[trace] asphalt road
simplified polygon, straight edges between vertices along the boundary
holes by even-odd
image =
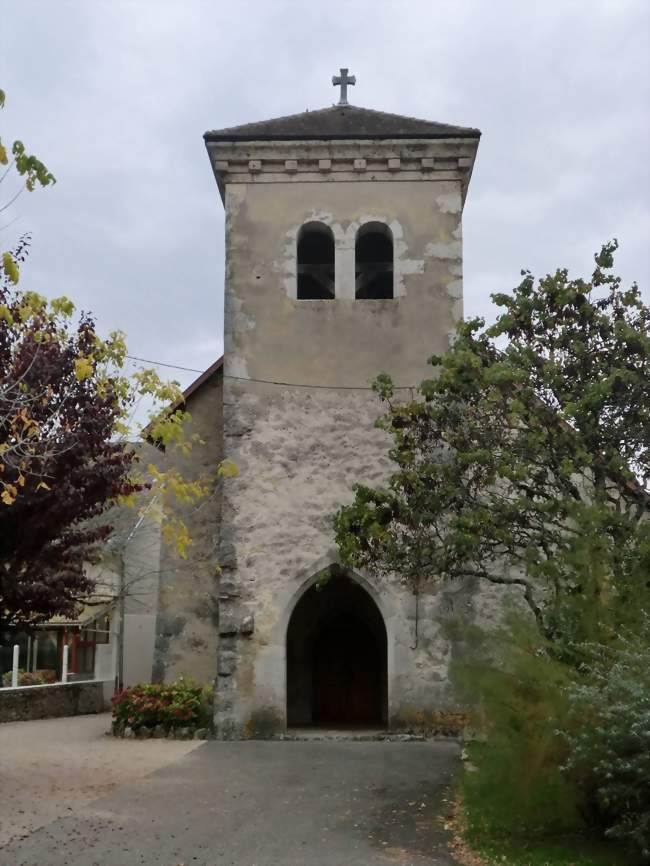
[[[447,808],[444,798],[458,762],[458,747],[448,742],[218,742],[210,741],[144,777],[127,780],[106,795],[82,805],[0,848],[0,866],[184,866],[386,866],[451,866],[456,862],[448,852],[449,835],[442,824]],[[129,741],[135,754],[151,742]],[[55,795],[65,803],[65,785]]]

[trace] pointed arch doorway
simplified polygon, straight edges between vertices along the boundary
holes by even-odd
[[[359,583],[338,569],[323,585],[314,584],[307,589],[294,608],[287,630],[287,720],[289,727],[310,725],[326,727],[382,726],[387,724],[387,637],[383,617],[372,597]]]

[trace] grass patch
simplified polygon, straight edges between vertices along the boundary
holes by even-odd
[[[493,839],[472,842],[472,846],[490,865],[499,866],[633,866],[634,861],[629,854],[607,842],[598,842],[578,836],[554,840],[534,840],[530,841],[513,838]]]
[[[499,768],[498,763],[504,756],[486,744],[473,743],[469,749],[470,759],[482,769],[478,772],[465,771],[461,786],[463,805],[463,835],[468,844],[491,866],[599,866],[636,866],[637,861],[633,853],[616,843],[591,837],[581,821],[569,792],[555,774],[536,774],[530,791],[515,791],[507,778],[509,774],[506,766]]]
[[[472,743],[468,748],[470,762],[463,777],[463,798],[467,814],[467,830],[475,838],[507,837],[514,835],[524,838],[536,838],[540,836],[564,837],[583,833],[584,827],[573,788],[557,769],[554,761],[546,760],[546,751],[540,748],[541,758],[534,754],[527,754],[519,748],[519,742],[507,743],[495,735],[494,741],[486,743]]]

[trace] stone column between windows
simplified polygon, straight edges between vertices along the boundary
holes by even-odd
[[[355,299],[355,254],[354,237],[351,241],[347,232],[343,237],[337,238],[335,250],[335,297],[338,299]]]

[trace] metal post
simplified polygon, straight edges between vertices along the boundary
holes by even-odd
[[[62,683],[65,684],[68,682],[68,661],[69,647],[67,643],[63,648],[62,673]]]
[[[12,673],[12,678],[11,682],[12,688],[16,688],[18,685],[19,654],[19,645],[14,643],[13,650]]]
[[[33,642],[32,663],[32,670],[34,673],[37,669],[38,645],[38,638],[35,638]]]
[[[123,550],[120,554],[119,573],[119,596],[118,601],[119,623],[119,627],[117,649],[117,660],[115,682],[115,686],[114,690],[116,694],[122,691],[124,687],[124,660],[125,638],[125,610],[126,606],[125,601],[126,592],[125,583],[125,554]]]

